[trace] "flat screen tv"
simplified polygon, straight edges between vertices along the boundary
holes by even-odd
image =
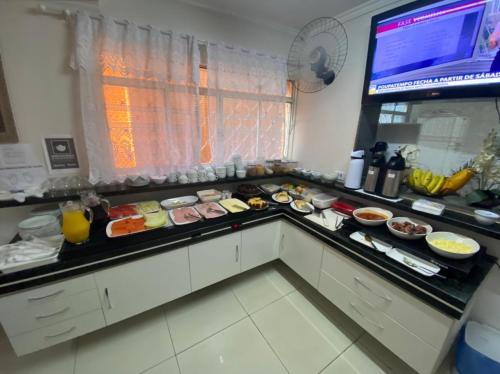
[[[500,97],[500,2],[495,0],[422,0],[408,4],[378,15],[372,18],[371,31],[363,96],[363,103],[387,102],[445,98]]]

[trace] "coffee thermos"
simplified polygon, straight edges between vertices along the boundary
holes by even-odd
[[[399,194],[399,190],[405,168],[405,160],[402,155],[400,151],[396,151],[396,155],[390,158],[389,162],[387,164],[387,169],[383,186],[381,194],[386,197],[392,198],[396,198]]]
[[[349,166],[344,185],[347,188],[353,189],[357,189],[361,188],[361,181],[363,172],[364,164],[364,160],[365,154],[364,150],[356,150],[351,153],[351,159],[349,163]]]
[[[364,185],[363,190],[370,193],[380,193],[384,182],[385,173],[386,169],[386,160],[385,153],[387,149],[387,142],[378,142],[369,150],[372,154],[370,165],[369,165]]]

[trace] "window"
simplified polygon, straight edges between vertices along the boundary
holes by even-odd
[[[208,90],[208,70],[201,65],[200,74],[199,114],[200,118],[200,163],[216,163],[216,146],[217,131],[223,131],[223,161],[228,160],[234,154],[240,154],[245,160],[255,160],[262,154],[268,158],[283,158],[286,151],[287,137],[289,132],[293,101],[293,87],[289,81],[285,103],[270,96],[223,90]],[[105,84],[103,89],[109,135],[113,145],[114,166],[119,169],[133,169],[139,164],[149,163],[154,166],[155,158],[140,159],[140,150],[135,149],[134,140],[138,132],[133,130],[135,126],[150,126],[149,135],[155,137],[154,123],[156,116],[163,114],[158,105],[167,102],[164,91],[160,89],[136,88],[129,86]],[[170,134],[182,142],[186,134]],[[276,118],[283,118],[283,121],[276,121]],[[184,95],[181,91],[174,95]],[[182,133],[182,123],[178,129]],[[213,126],[218,123],[222,126]],[[134,110],[130,110],[133,104]],[[109,76],[108,72],[103,74]]]
[[[405,123],[409,122],[411,107],[410,103],[385,103],[381,105],[381,110],[379,120],[379,124],[394,124]]]
[[[286,152],[287,136],[289,132],[293,101],[293,85],[288,82],[285,102],[277,101],[271,96],[262,95],[239,91],[219,90],[208,90],[208,70],[203,65],[200,69],[200,88],[201,144],[200,163],[211,163],[215,161],[216,146],[217,131],[223,132],[223,160],[229,160],[233,154],[240,154],[245,160],[254,160],[263,154],[268,158],[283,158]],[[276,121],[277,117],[283,121]]]

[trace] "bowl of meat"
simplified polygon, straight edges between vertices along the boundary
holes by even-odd
[[[410,240],[414,240],[424,238],[428,234],[429,234],[433,231],[432,226],[424,222],[414,218],[404,217],[396,217],[387,221],[387,225],[391,233],[400,238]]]

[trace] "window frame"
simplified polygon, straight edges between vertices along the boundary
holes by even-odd
[[[412,106],[411,102],[394,102],[392,103],[385,103],[381,104],[381,108],[380,113],[378,119],[378,126],[391,125],[401,125],[409,123],[409,119],[411,118]],[[391,116],[391,122],[381,122],[381,118],[383,114]],[[397,106],[401,104],[406,105],[407,110],[404,112],[396,110]],[[388,104],[394,104],[394,110],[384,110],[383,107]],[[394,122],[394,116],[403,116],[404,120],[401,122]]]

